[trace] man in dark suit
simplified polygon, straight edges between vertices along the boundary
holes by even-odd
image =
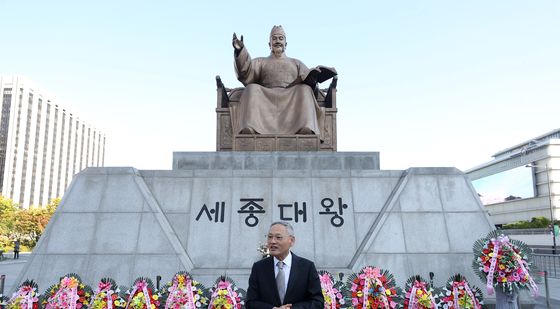
[[[293,228],[288,222],[273,222],[270,227],[267,240],[267,246],[271,256],[258,262],[254,263],[250,276],[246,302],[246,309],[324,309],[324,301],[318,275],[314,263],[306,259],[291,253],[290,248],[296,243]]]

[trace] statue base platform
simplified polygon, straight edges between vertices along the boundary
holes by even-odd
[[[472,282],[478,282],[471,269],[472,244],[492,230],[493,226],[467,176],[455,168],[412,168],[405,170],[379,170],[379,153],[291,152],[174,152],[173,170],[138,170],[131,167],[88,168],[76,175],[14,286],[29,278],[38,282],[41,290],[57,282],[65,273],[77,273],[88,285],[95,285],[102,277],[111,277],[120,285],[131,285],[135,278],[142,276],[154,279],[159,274],[166,283],[177,271],[189,271],[195,279],[210,287],[219,275],[231,276],[241,288],[247,287],[251,265],[263,257],[257,248],[262,245],[271,222],[281,220],[290,222],[294,227],[296,238],[294,253],[315,261],[317,268],[336,273],[352,273],[369,264],[388,270],[395,275],[398,285],[403,286],[408,277],[418,274],[428,278],[428,272],[435,272],[434,284],[442,286],[451,274],[462,273]]]

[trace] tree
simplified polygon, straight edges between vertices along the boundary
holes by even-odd
[[[0,250],[2,250],[8,246],[10,246],[12,241],[9,236],[10,231],[14,230],[14,223],[13,218],[18,209],[18,205],[11,200],[4,197],[0,196]]]
[[[30,248],[35,246],[60,202],[60,198],[53,199],[44,207],[31,207],[28,209],[18,209],[16,205],[10,199],[0,198],[0,203],[5,202],[0,209],[2,216],[0,222],[0,246],[6,247],[11,245],[16,239],[20,240],[21,244]]]

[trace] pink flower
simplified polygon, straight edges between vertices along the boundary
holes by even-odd
[[[380,276],[380,272],[379,268],[375,267],[375,268],[370,267],[366,267],[364,270],[365,275],[369,278],[379,277]]]

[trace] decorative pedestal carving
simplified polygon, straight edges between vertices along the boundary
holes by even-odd
[[[320,140],[318,136],[314,135],[235,135],[233,138],[233,151],[320,151]]]

